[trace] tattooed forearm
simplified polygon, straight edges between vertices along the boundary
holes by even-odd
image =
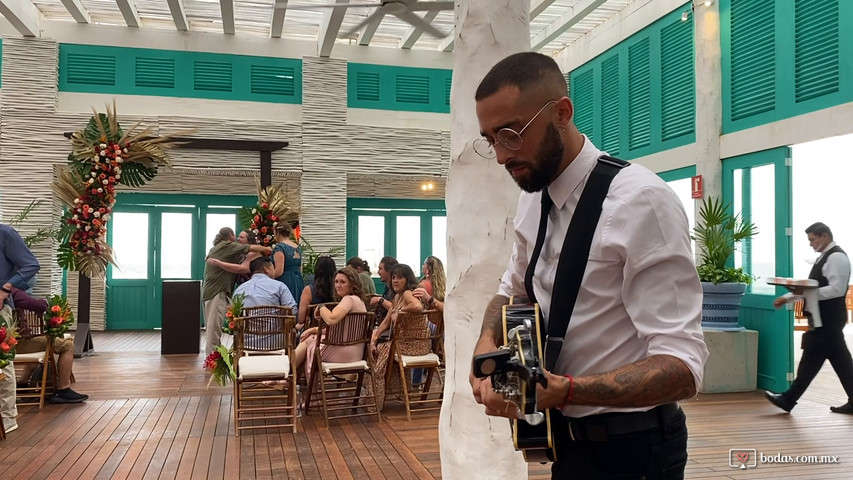
[[[691,397],[696,394],[696,387],[692,373],[682,361],[670,355],[655,355],[606,373],[575,378],[575,389],[572,403],[583,405],[633,407],[651,406]]]
[[[495,295],[489,303],[485,311],[481,331],[481,338],[485,336],[490,336],[494,339],[495,345],[499,345],[503,344],[502,322],[502,307],[509,304],[509,298],[501,295]]]

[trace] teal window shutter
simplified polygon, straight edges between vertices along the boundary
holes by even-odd
[[[452,77],[448,75],[445,79],[445,105],[448,106],[450,105],[451,95]]]
[[[567,87],[566,95],[567,97],[571,97],[571,86],[570,82],[571,78],[571,72],[564,73],[564,75]]]
[[[579,131],[585,134],[595,143],[594,137],[594,115],[595,111],[594,98],[594,70],[590,68],[576,75],[572,74],[572,102],[574,106],[574,122]]]
[[[795,101],[800,102],[839,91],[840,84],[839,45],[839,0],[796,0],[795,5]]]
[[[66,63],[66,80],[67,84],[86,85],[109,86],[115,86],[116,82],[116,57],[112,55],[80,54],[68,53]]]
[[[204,91],[231,92],[233,83],[232,72],[232,64],[228,63],[203,61],[194,61],[194,67],[193,84],[196,91]]]
[[[736,120],[773,110],[776,102],[776,59],[775,36],[775,2],[769,1],[741,0],[732,0],[731,5],[731,119]]]
[[[293,68],[278,66],[256,65],[250,65],[250,90],[252,94],[275,95],[281,95],[290,96],[294,95],[295,85],[295,73]]]
[[[651,90],[650,67],[650,45],[649,38],[647,37],[636,42],[628,47],[628,88],[629,92],[628,111],[629,122],[628,127],[628,144],[630,150],[648,146],[651,142]]]
[[[611,155],[619,155],[620,137],[620,100],[619,55],[615,54],[603,61],[601,65],[601,143],[600,147]]]
[[[363,101],[380,101],[380,77],[378,73],[358,72],[356,75],[356,95],[358,100]]]
[[[397,102],[405,103],[426,104],[430,103],[429,77],[425,76],[403,75],[396,75],[396,98]]]
[[[175,88],[175,60],[170,58],[152,58],[137,56],[135,59],[135,87]]]
[[[693,43],[693,27],[692,22],[683,21],[679,19],[662,28],[661,33],[661,108],[662,140],[664,141],[694,132],[695,116],[695,101]]]

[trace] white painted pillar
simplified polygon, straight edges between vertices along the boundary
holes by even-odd
[[[478,84],[492,66],[506,56],[529,49],[529,2],[514,0],[464,0],[457,2],[453,81],[451,95],[451,162],[445,196],[447,212],[448,293],[445,314],[447,369],[443,404],[439,427],[443,479],[468,480],[502,478],[527,479],[527,466],[520,453],[514,452],[507,419],[487,417],[482,406],[475,403],[468,380],[474,345],[479,335],[483,313],[488,302],[495,293],[509,257],[514,234],[513,223],[519,190],[504,168],[477,155],[470,145],[479,135],[479,127],[475,112],[474,94]]]
[[[722,174],[720,155],[720,137],[722,126],[722,87],[719,1],[709,6],[705,6],[703,1],[694,8],[695,42],[696,124],[696,172],[703,177],[704,196],[721,196]],[[696,215],[698,216],[699,201],[697,201]]]

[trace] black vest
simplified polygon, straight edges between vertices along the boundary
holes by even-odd
[[[839,297],[830,299],[819,301],[819,309],[822,323],[824,327],[831,326],[834,328],[842,328],[847,321],[846,300],[845,302],[846,292]],[[814,265],[809,275],[809,279],[814,279],[818,281],[820,287],[828,286],[829,282],[822,272],[822,268],[831,254],[838,254],[846,256],[846,253],[837,245],[827,251],[820,258]]]

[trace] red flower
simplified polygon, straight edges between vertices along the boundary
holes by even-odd
[[[13,337],[11,337],[7,339],[7,343],[12,347],[14,347],[18,343],[16,339]]]
[[[261,207],[265,209],[269,208],[267,203],[263,203],[262,202]]]
[[[51,307],[51,311],[57,313],[61,311],[61,307],[58,305],[53,305],[55,306]]]
[[[1,349],[3,353],[8,352],[12,349],[11,348],[8,344],[4,342],[5,343],[0,343],[0,351]]]

